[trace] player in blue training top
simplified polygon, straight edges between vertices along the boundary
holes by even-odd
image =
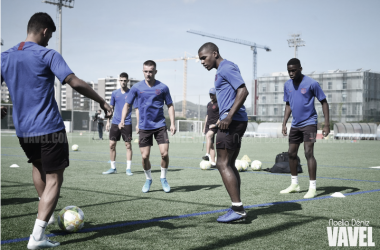
[[[13,120],[20,144],[28,159],[28,163],[32,163],[33,167],[32,174],[35,187],[40,199],[38,206],[38,213],[34,228],[27,245],[28,249],[36,249],[54,247],[59,246],[59,242],[51,241],[45,234],[45,229],[55,209],[59,196],[65,168],[69,166],[69,150],[65,127],[54,96],[54,83],[56,76],[62,84],[68,84],[81,94],[99,103],[101,108],[110,116],[112,111],[109,105],[85,82],[75,76],[59,53],[46,47],[56,27],[51,17],[45,13],[35,13],[28,22],[26,40],[1,54],[1,82],[5,81],[8,87],[13,105]]]
[[[166,178],[169,162],[169,157],[168,153],[169,147],[169,141],[163,108],[163,107],[166,102],[171,123],[170,130],[172,135],[174,135],[176,131],[175,124],[175,115],[174,108],[169,89],[165,84],[155,79],[157,73],[155,61],[147,60],[143,65],[144,80],[134,85],[131,89],[126,100],[122,113],[122,118],[118,128],[124,126],[124,119],[130,111],[130,107],[137,97],[138,98],[137,105],[139,112],[137,119],[138,126],[137,131],[139,135],[139,145],[142,157],[142,163],[146,179],[146,181],[141,191],[145,193],[149,191],[152,183],[151,166],[149,159],[151,146],[153,146],[153,134],[157,142],[161,155],[161,182],[164,192],[170,192],[170,187]]]
[[[215,86],[219,109],[219,128],[216,139],[217,159],[217,167],[220,173],[225,186],[232,202],[232,206],[227,213],[221,216],[216,220],[219,222],[229,222],[233,221],[244,220],[247,216],[240,198],[240,190],[241,182],[239,173],[234,164],[238,156],[241,146],[241,140],[247,128],[248,118],[245,110],[244,103],[249,93],[246,88],[245,83],[241,76],[240,71],[237,65],[222,58],[216,45],[212,43],[206,43],[199,48],[198,52],[199,58],[203,66],[209,71],[214,68],[217,70],[215,77]]]
[[[298,165],[297,155],[300,143],[304,142],[304,149],[308,167],[310,182],[309,189],[303,198],[313,198],[316,194],[316,173],[317,163],[314,157],[314,143],[316,142],[317,130],[317,113],[314,106],[315,97],[321,102],[325,120],[323,130],[323,136],[327,137],[330,132],[329,124],[329,106],[327,102],[326,97],[318,82],[311,78],[302,74],[301,62],[297,58],[293,58],[287,62],[287,69],[291,79],[286,82],[284,86],[284,102],[286,102],[282,131],[283,135],[287,136],[287,129],[286,125],[291,113],[293,118],[289,135],[289,162],[291,173],[291,184],[288,188],[281,191],[282,194],[297,192],[301,191],[298,182],[297,164]]]
[[[203,132],[206,136],[207,141],[206,144],[206,155],[202,157],[203,160],[210,161],[212,168],[216,168],[215,157],[215,151],[214,146],[215,134],[216,134],[218,130],[219,118],[219,108],[216,96],[216,92],[215,88],[211,88],[209,91],[209,95],[211,100],[207,105],[207,114],[205,119],[205,123],[204,127]]]
[[[127,153],[127,161],[126,174],[130,176],[134,174],[131,171],[132,151],[132,147],[131,143],[132,137],[132,133],[131,110],[129,110],[129,113],[124,122],[124,127],[120,130],[118,126],[121,120],[122,112],[126,99],[130,91],[127,85],[129,81],[127,73],[124,72],[119,75],[119,80],[121,88],[113,91],[111,96],[110,105],[114,112],[114,115],[112,120],[112,124],[110,126],[110,118],[107,120],[106,129],[109,133],[110,147],[111,168],[102,174],[113,174],[117,173],[115,161],[116,155],[116,146],[117,142],[122,137],[126,147]],[[138,113],[138,109],[136,109],[136,114]],[[133,106],[136,108],[136,105]]]

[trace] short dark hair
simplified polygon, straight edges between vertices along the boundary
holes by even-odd
[[[198,53],[199,53],[204,50],[206,50],[210,52],[214,52],[215,50],[219,55],[219,50],[217,46],[215,46],[217,45],[211,42],[209,42],[204,44],[199,48]]]
[[[129,79],[128,76],[128,74],[126,72],[122,72],[119,77],[123,77],[127,79]]]
[[[287,66],[290,65],[296,65],[300,67],[301,67],[301,63],[299,59],[295,58],[293,58],[288,61]]]
[[[39,12],[37,13],[35,13],[30,19],[28,23],[27,29],[27,33],[36,33],[43,29],[47,28],[53,32],[57,31],[56,30],[56,27],[52,18],[47,13]]]
[[[145,61],[143,65],[148,66],[154,66],[155,69],[156,67],[156,63],[152,60],[148,60],[146,61]]]

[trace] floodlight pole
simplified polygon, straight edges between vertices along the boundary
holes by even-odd
[[[292,38],[287,40],[288,42],[288,46],[290,47],[294,47],[295,49],[295,58],[299,57],[298,56],[298,47],[305,46],[305,41],[301,39],[300,34],[292,34],[291,36]]]

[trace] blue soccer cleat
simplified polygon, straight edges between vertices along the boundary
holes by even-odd
[[[161,182],[163,189],[166,193],[170,192],[170,187],[166,179],[167,178],[161,178]]]
[[[131,171],[131,169],[127,169],[126,172],[126,173],[128,176],[132,176],[133,174]]]
[[[235,211],[230,208],[227,212],[227,213],[221,216],[216,220],[221,223],[225,223],[241,221],[245,221],[245,219],[247,216],[246,212],[244,211],[241,212]]]
[[[146,179],[146,181],[142,189],[143,194],[144,193],[147,193],[150,189],[152,182],[152,180]]]
[[[117,172],[116,168],[114,169],[111,168],[105,172],[101,173],[104,174],[116,174]]]

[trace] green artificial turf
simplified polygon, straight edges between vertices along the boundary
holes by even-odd
[[[133,143],[132,177],[125,173],[126,163],[124,143],[118,142],[116,163],[118,174],[112,175],[101,175],[110,168],[108,140],[100,141],[92,141],[92,135],[85,131],[81,137],[78,133],[68,134],[70,145],[79,144],[79,151],[70,153],[70,166],[66,169],[60,197],[55,214],[67,205],[76,205],[85,212],[85,229],[95,228],[95,231],[55,236],[51,239],[61,242],[59,249],[323,249],[329,249],[327,231],[329,219],[369,221],[373,229],[373,239],[378,249],[380,245],[380,224],[379,215],[380,191],[337,198],[302,200],[309,186],[306,162],[302,144],[299,153],[304,173],[299,175],[301,193],[297,194],[280,195],[279,191],[290,185],[290,174],[272,174],[262,171],[249,171],[241,173],[242,184],[241,193],[244,206],[266,204],[248,209],[248,217],[245,222],[234,224],[221,224],[216,222],[216,218],[225,212],[219,212],[200,214],[195,213],[210,212],[228,208],[231,204],[227,193],[217,170],[202,171],[199,167],[201,156],[206,152],[202,150],[203,137],[183,134],[172,137],[169,151],[170,161],[167,179],[171,187],[171,193],[163,192],[160,181],[160,155],[156,144],[152,147],[151,156],[153,183],[150,192],[145,194],[140,191],[146,179],[141,166],[141,158],[137,143]],[[369,166],[380,166],[380,141],[362,141],[356,142],[327,140],[315,143],[315,156],[318,163],[317,176],[317,197],[324,198],[335,192],[349,193],[380,189],[380,169],[369,169]],[[1,140],[1,241],[28,237],[32,231],[37,211],[38,197],[33,185],[31,174],[31,167],[18,143],[17,137],[10,133],[2,133]],[[246,154],[253,160],[263,161],[263,168],[273,167],[275,155],[288,149],[287,139],[245,138],[239,158]],[[26,249],[27,240],[22,242],[2,244],[1,249]],[[62,233],[56,224],[47,228],[47,233]],[[13,164],[18,164],[20,168],[9,168]],[[182,215],[192,215],[177,218]]]

